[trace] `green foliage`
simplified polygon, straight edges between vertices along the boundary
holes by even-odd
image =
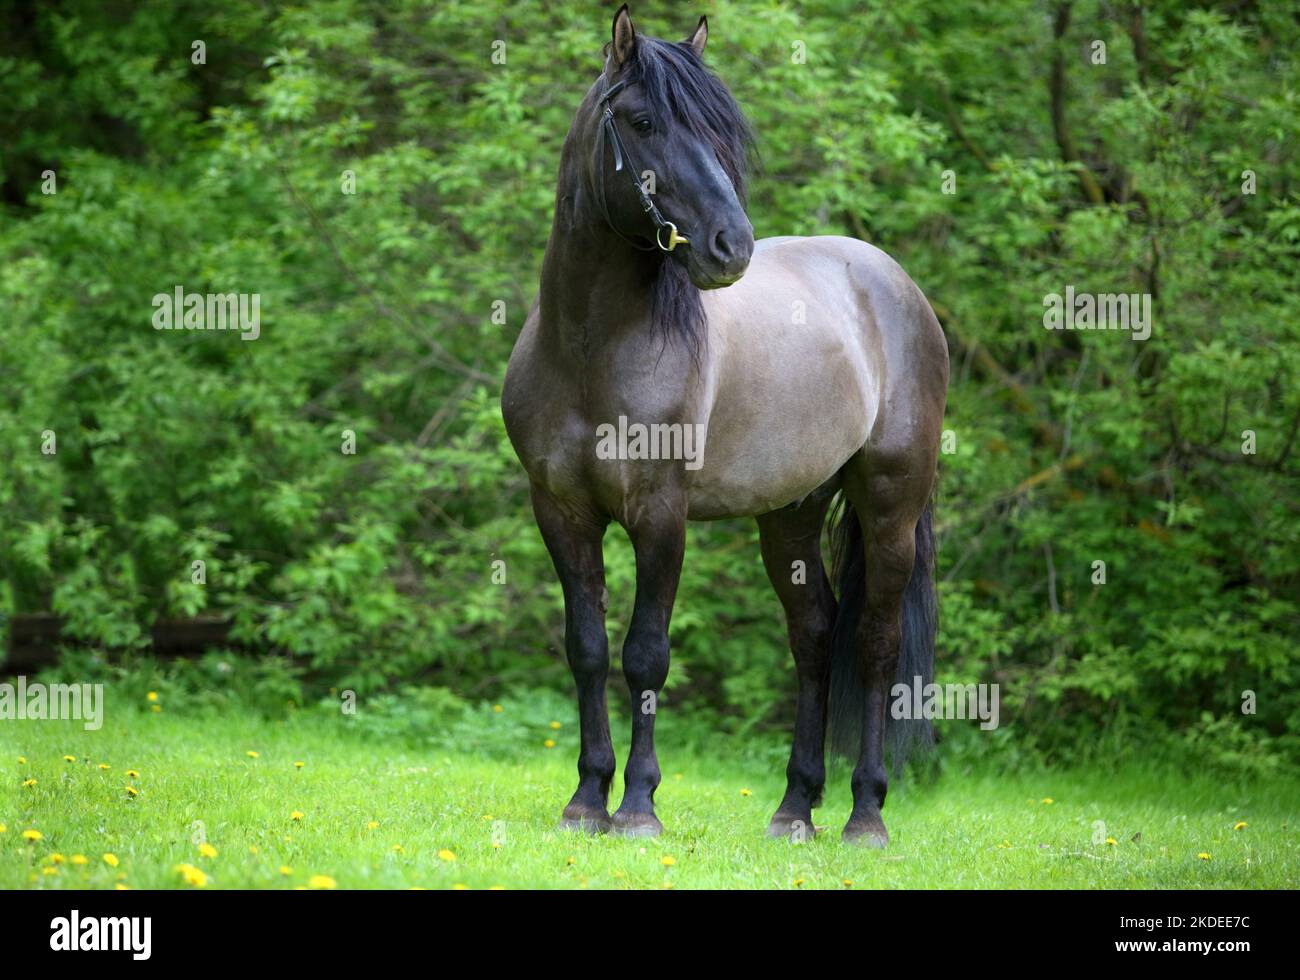
[[[310,665],[313,683],[381,693],[409,681],[438,683],[474,701],[527,687],[567,692],[559,595],[496,404],[504,363],[535,290],[561,144],[576,105],[598,69],[610,10],[416,1],[209,5],[153,2],[42,7],[29,27],[0,37],[0,182],[0,611],[57,611],[73,636],[114,659],[145,649],[154,618],[219,613],[235,620],[235,641]],[[1000,683],[1005,731],[981,744],[1056,757],[1121,721],[1132,739],[1178,738],[1208,756],[1267,764],[1300,755],[1297,496],[1300,222],[1296,21],[1284,3],[1196,10],[1170,0],[1142,5],[899,1],[873,10],[769,1],[712,7],[709,58],[752,117],[763,155],[749,210],[758,235],[850,233],[890,250],[926,291],[949,332],[954,368],[947,420],[957,451],[943,457],[939,507],[943,604],[940,679]],[[693,528],[676,617],[668,706],[713,715],[734,735],[790,724],[794,681],[779,610],[763,575],[751,521]],[[1041,297],[1065,289],[1153,294],[1154,331],[1142,344],[1116,332],[1045,332]],[[259,292],[263,336],[152,330],[150,297],[180,285],[193,292]],[[613,534],[608,549],[612,637],[626,626],[634,575],[625,541]],[[693,22],[651,7],[633,12],[650,33],[679,37]],[[1091,63],[1092,40],[1106,40],[1107,63]],[[44,170],[56,171],[58,193],[40,193]],[[1258,714],[1240,714],[1245,690],[1257,695]],[[191,63],[193,39],[205,40],[206,64]],[[57,454],[41,454],[44,431],[57,434]],[[206,562],[206,585],[191,581],[192,561]],[[1256,173],[1258,193],[1241,193],[1244,170]],[[1255,433],[1257,454],[1242,454],[1243,430]],[[268,680],[268,704],[293,694]]]

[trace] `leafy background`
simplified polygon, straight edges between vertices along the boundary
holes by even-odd
[[[150,625],[160,617],[228,616],[243,655],[169,667],[177,681],[219,698],[224,684],[261,692],[269,710],[347,686],[379,706],[408,684],[454,691],[416,699],[415,717],[519,691],[568,691],[559,595],[497,407],[503,367],[536,288],[563,134],[599,63],[612,11],[591,5],[355,0],[283,4],[144,1],[0,4],[0,631],[11,614],[52,611],[65,618],[67,672],[150,663]],[[892,252],[930,297],[948,333],[954,366],[947,423],[957,443],[940,465],[941,680],[999,682],[1004,726],[991,736],[949,726],[954,751],[1014,759],[1177,745],[1193,763],[1276,771],[1300,758],[1300,660],[1296,659],[1300,190],[1297,18],[1288,3],[1064,2],[718,3],[705,10],[646,3],[632,10],[640,30],[680,38],[707,11],[712,30],[707,57],[752,117],[762,159],[749,210],[757,234],[855,234]],[[735,738],[790,725],[794,680],[778,606],[764,578],[752,521],[694,526],[673,628],[674,660],[665,704]],[[152,330],[150,297],[180,284],[190,291],[261,293],[262,338]],[[1153,336],[1044,331],[1043,295],[1077,290],[1153,294]],[[627,541],[616,531],[607,540],[613,640],[625,628],[633,578]],[[190,584],[193,560],[207,562],[207,586]],[[357,455],[339,452],[344,430],[356,432]],[[57,433],[57,455],[40,453],[45,429]],[[56,171],[57,194],[40,193],[43,171]],[[1243,429],[1256,433],[1257,454],[1242,454]],[[1240,712],[1245,690],[1256,692],[1257,714]],[[1093,561],[1106,562],[1106,585],[1092,584]],[[1243,170],[1256,173],[1257,194],[1242,193]],[[206,64],[191,63],[194,40],[206,43]],[[506,561],[507,583],[492,582],[494,560]]]

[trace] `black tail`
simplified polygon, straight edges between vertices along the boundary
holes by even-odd
[[[832,526],[833,571],[839,603],[833,630],[829,699],[828,732],[832,752],[856,762],[861,750],[861,738],[865,720],[866,689],[862,656],[854,637],[865,603],[867,584],[862,529],[853,505],[842,499],[839,513]],[[922,685],[932,682],[937,613],[937,598],[934,581],[933,502],[929,503],[917,524],[915,534],[915,564],[903,597],[901,617],[901,646],[896,681],[912,686],[919,675]],[[900,774],[910,753],[928,748],[932,742],[931,723],[926,719],[896,719],[889,710],[886,725],[886,741],[891,769]]]

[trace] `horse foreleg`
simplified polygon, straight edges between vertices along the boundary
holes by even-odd
[[[661,506],[626,526],[635,551],[637,581],[635,605],[623,651],[623,667],[630,693],[632,720],[631,746],[625,771],[624,797],[613,819],[614,831],[629,836],[657,836],[663,828],[654,811],[653,797],[661,777],[654,744],[654,728],[659,696],[666,679],[669,665],[668,628],[680,576],[685,546],[685,505],[678,507]]]
[[[610,736],[606,691],[609,662],[605,621],[606,601],[602,545],[605,523],[595,519],[588,523],[577,521],[566,515],[546,491],[534,485],[532,496],[536,520],[561,582],[565,603],[565,653],[577,686],[581,745],[578,763],[579,785],[561,818],[561,828],[599,834],[611,828],[606,802],[616,765]]]

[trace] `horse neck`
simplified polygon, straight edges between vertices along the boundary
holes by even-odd
[[[661,260],[658,255],[637,249],[610,228],[571,165],[566,151],[551,234],[543,262],[539,306],[541,339],[556,355],[580,369],[599,346],[616,341],[629,331],[650,331],[654,285]]]

